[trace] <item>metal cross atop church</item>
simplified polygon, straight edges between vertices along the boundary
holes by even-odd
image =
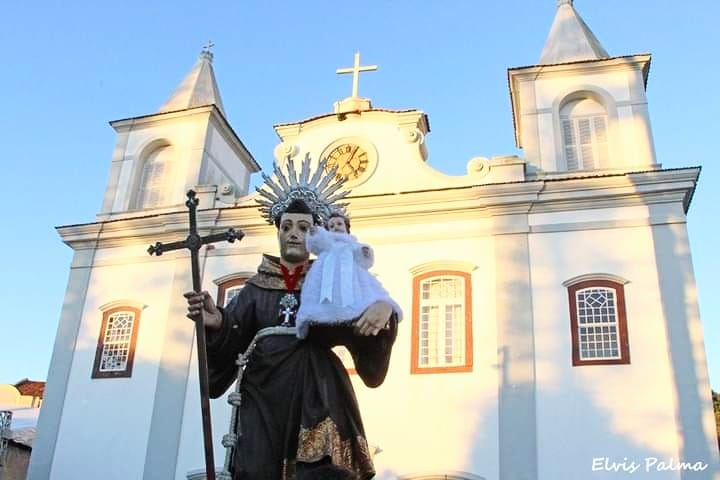
[[[354,55],[354,66],[347,68],[341,68],[336,70],[336,74],[342,74],[353,73],[352,97],[358,97],[358,93],[359,73],[369,71],[375,71],[378,69],[378,65],[360,66],[360,53],[356,52]]]

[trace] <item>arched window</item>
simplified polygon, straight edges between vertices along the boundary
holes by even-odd
[[[423,273],[414,277],[413,288],[412,356],[410,373],[461,372],[472,371],[472,333],[471,276],[468,272],[449,270],[438,270]]]
[[[171,204],[173,199],[169,198],[172,193],[173,177],[174,172],[173,163],[173,149],[169,146],[164,146],[154,150],[148,155],[143,164],[139,184],[137,196],[136,207],[140,209],[147,208],[152,208]]]
[[[562,132],[563,150],[567,170],[586,170],[600,168],[608,164],[608,115],[604,106],[593,98],[585,97],[568,101],[560,109],[560,120]]]
[[[572,347],[573,366],[607,364],[630,364],[630,358],[623,282],[604,278],[591,279],[566,284],[568,291],[571,325]]]
[[[103,310],[103,318],[97,346],[93,369],[92,378],[107,378],[128,377],[132,376],[132,371],[141,313],[140,308],[124,305]]]

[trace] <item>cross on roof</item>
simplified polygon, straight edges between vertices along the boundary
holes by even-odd
[[[211,50],[215,45],[212,41],[213,40],[208,40],[207,44],[205,44],[202,48],[202,53],[212,53]]]
[[[360,55],[359,51],[354,54],[354,67],[342,68],[336,70],[336,74],[342,74],[353,73],[352,97],[358,97],[358,92],[359,72],[374,71],[378,69],[378,65],[360,66]]]

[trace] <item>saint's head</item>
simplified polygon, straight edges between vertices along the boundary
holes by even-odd
[[[278,230],[278,236],[281,258],[287,262],[294,264],[303,262],[307,260],[309,256],[305,242],[305,236],[312,226],[318,223],[315,218],[311,210],[303,200],[293,200],[288,206],[282,214],[275,219],[275,224]]]

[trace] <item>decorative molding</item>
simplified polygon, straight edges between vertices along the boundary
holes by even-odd
[[[113,309],[125,307],[131,307],[140,311],[141,311],[147,308],[148,306],[139,301],[131,299],[121,299],[109,302],[99,307],[99,310],[103,312]]]
[[[213,284],[214,283],[219,286],[238,279],[242,279],[244,280],[254,276],[256,272],[252,271],[241,271],[234,273],[228,274],[213,280]]]
[[[425,139],[425,135],[421,130],[417,128],[413,128],[405,132],[405,141],[408,143],[424,143]]]
[[[276,146],[273,151],[274,156],[277,162],[280,163],[288,157],[296,157],[300,150],[298,146],[289,141],[283,141]]]
[[[606,220],[582,222],[572,222],[552,224],[534,225],[529,227],[529,233],[552,233],[576,231],[601,230],[607,229],[648,227],[653,225],[682,224],[687,223],[685,219],[676,219],[669,216],[658,218],[652,216],[647,219]]]
[[[490,172],[491,167],[489,158],[483,157],[473,157],[468,161],[466,166],[467,174],[475,176],[475,178],[481,178],[487,176]]]
[[[622,285],[624,285],[631,282],[630,281],[620,276],[608,273],[591,273],[589,274],[585,274],[573,277],[563,282],[562,285],[567,288],[582,282],[585,282],[593,280],[598,280],[612,282]]]
[[[458,271],[466,273],[471,273],[479,267],[471,262],[459,260],[439,260],[421,264],[413,267],[409,271],[414,276],[418,276],[429,272],[444,271]]]
[[[472,221],[529,213],[565,212],[602,208],[618,208],[628,206],[681,203],[686,206],[697,182],[699,167],[679,169],[577,176],[517,182],[489,184],[349,197],[354,223],[359,226],[408,225],[444,221],[449,218]],[[159,241],[175,241],[187,233],[187,214],[184,210],[138,216],[131,216],[85,224],[56,227],[64,242],[76,250],[136,245],[141,246]],[[249,236],[275,236],[274,228],[265,224],[254,205],[247,204],[254,196],[250,195],[233,207],[199,210],[198,215],[198,227],[203,235],[231,227],[240,228]],[[495,220],[492,227],[479,225],[478,234],[489,235],[509,232]],[[552,231],[559,227],[535,225],[528,230],[535,232]],[[666,220],[651,218],[650,222],[681,222],[685,219],[668,217]],[[612,224],[590,224],[591,228],[612,228]],[[451,232],[430,232],[431,235],[452,236]],[[214,255],[223,248],[210,253]]]

